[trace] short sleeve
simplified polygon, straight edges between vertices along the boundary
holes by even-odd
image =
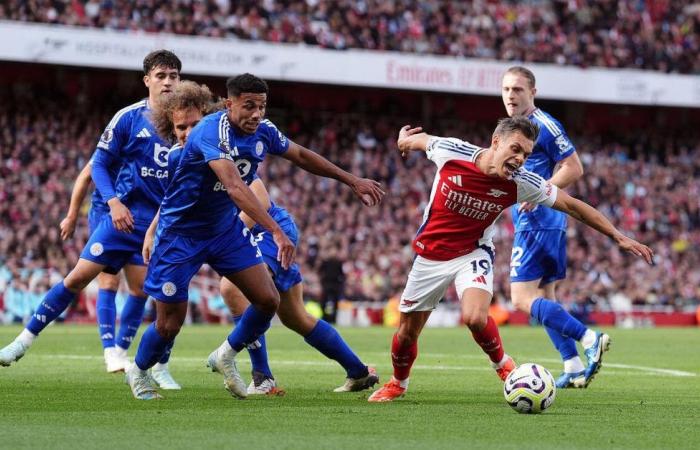
[[[552,161],[558,162],[568,157],[576,151],[576,150],[571,140],[566,133],[562,125],[558,121],[548,116],[543,115],[537,116],[539,120],[540,132],[544,137],[540,142],[542,147]]]
[[[557,199],[558,188],[540,176],[524,169],[521,169],[513,175],[513,179],[517,185],[517,203],[526,202],[541,204],[551,207]]]
[[[116,155],[120,155],[120,152],[123,146],[129,141],[133,115],[128,112],[119,111],[112,119],[103,132],[97,145],[97,150],[104,150]]]
[[[230,149],[226,148],[227,143],[219,141],[219,133],[217,127],[209,126],[204,126],[200,128],[192,131],[194,135],[190,135],[185,146],[186,149],[191,142],[202,155],[204,161],[207,163],[214,160],[223,159],[233,160],[230,154]]]
[[[426,154],[428,159],[432,161],[440,168],[448,161],[456,159],[473,162],[480,148],[469,143],[456,138],[447,138],[431,136],[428,141],[426,148]]]
[[[268,150],[270,154],[280,155],[284,153],[288,150],[290,143],[289,139],[278,129],[274,123],[266,119],[263,122],[267,129],[267,134],[269,142],[269,148]]]

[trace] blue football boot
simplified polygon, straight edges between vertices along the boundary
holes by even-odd
[[[600,332],[596,332],[596,338],[594,344],[588,348],[584,348],[584,353],[587,359],[588,366],[585,370],[584,377],[584,385],[579,387],[587,387],[601,368],[602,364],[603,353],[609,350],[611,342],[609,335]]]
[[[579,387],[585,387],[585,370],[580,371],[572,373],[562,372],[556,380],[555,384],[558,389],[570,388]]]

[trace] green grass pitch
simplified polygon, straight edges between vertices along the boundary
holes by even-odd
[[[343,382],[344,372],[335,363],[324,358],[293,333],[277,325],[267,333],[271,366],[280,385],[288,391],[285,397],[259,397],[236,401],[223,389],[221,377],[205,369],[206,356],[227,336],[228,328],[217,326],[185,326],[175,346],[170,368],[184,389],[178,392],[164,391],[165,400],[146,402],[134,400],[122,376],[105,373],[96,327],[55,325],[47,329],[24,358],[10,368],[0,368],[0,448],[184,448],[330,449],[547,448],[695,448],[700,448],[700,329],[671,329],[609,330],[614,343],[597,378],[587,390],[560,390],[553,406],[542,415],[518,415],[504,402],[501,383],[465,329],[426,329],[422,337],[407,396],[391,404],[368,404],[368,392],[337,394],[331,390]],[[542,329],[522,327],[503,327],[502,334],[506,350],[520,362],[539,362],[557,375],[561,364]],[[392,374],[388,352],[392,330],[386,328],[340,329],[342,335],[365,361],[376,366],[383,383]],[[20,327],[0,327],[0,344],[5,345],[19,332]],[[246,353],[238,357],[240,367],[248,379],[250,366]]]

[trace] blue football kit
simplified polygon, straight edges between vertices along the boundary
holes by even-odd
[[[119,111],[108,125],[101,137],[92,161],[92,172],[98,194],[102,202],[115,196],[129,209],[134,219],[134,230],[129,233],[119,231],[115,229],[110,215],[106,214],[101,217],[83,250],[80,257],[106,266],[105,272],[117,273],[125,264],[136,263],[144,265],[140,255],[145,233],[157,210],[164,193],[168,177],[167,163],[170,146],[158,136],[148,117],[150,111],[147,100],[142,100]],[[114,166],[120,167],[115,180],[109,178]]]
[[[528,212],[518,212],[519,205],[514,205],[511,210],[515,228],[515,236],[511,258],[511,269],[510,274],[511,282],[522,282],[540,279],[542,285],[566,278],[566,234],[567,218],[565,213],[541,205]],[[550,179],[558,162],[568,157],[575,152],[575,148],[559,122],[546,112],[537,109],[529,115],[529,119],[538,125],[540,130],[531,155],[525,163],[525,169],[535,173],[546,179]]]
[[[145,292],[163,302],[180,302],[188,300],[188,284],[203,263],[207,263],[220,275],[232,274],[263,262],[263,257],[254,235],[245,226],[238,216],[240,210],[231,200],[220,181],[209,165],[210,160],[227,159],[234,163],[244,181],[249,184],[255,179],[257,167],[264,159],[267,153],[282,154],[288,150],[289,141],[272,123],[266,120],[261,123],[255,133],[247,135],[233,129],[224,110],[206,116],[192,131],[183,150],[176,149],[172,164],[177,165],[161,205],[155,245],[144,288]]]

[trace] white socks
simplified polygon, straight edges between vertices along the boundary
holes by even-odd
[[[20,342],[25,345],[25,347],[29,348],[33,343],[37,336],[35,335],[25,328],[22,331],[17,337],[15,340]]]
[[[586,369],[585,368],[580,357],[576,356],[576,357],[564,361],[564,372],[569,373],[578,373]]]
[[[588,328],[580,341],[580,342],[584,348],[585,349],[589,348],[594,345],[596,337],[596,333],[593,331],[589,329]]]

